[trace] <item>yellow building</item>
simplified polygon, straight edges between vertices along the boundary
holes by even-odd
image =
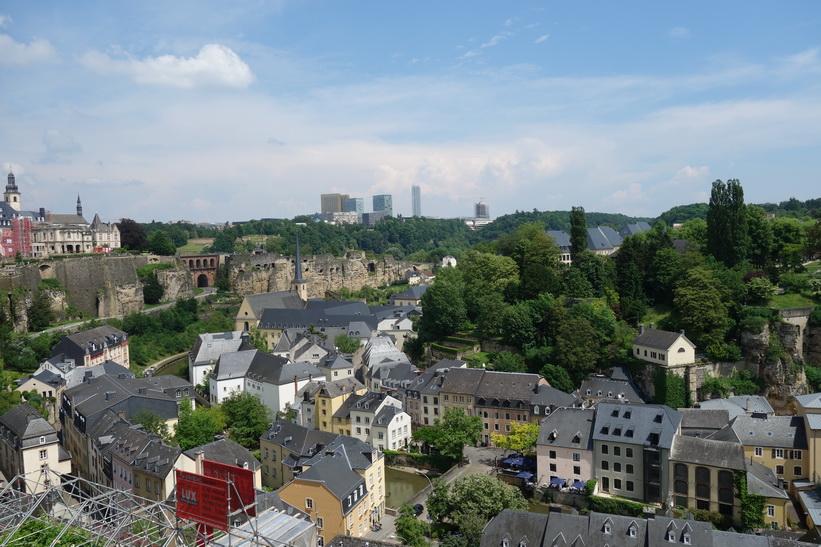
[[[818,482],[821,478],[821,393],[815,393],[794,397],[798,405],[796,413],[802,420],[804,424],[808,452],[806,462],[807,467],[805,474],[811,481]]]
[[[341,415],[334,417],[352,394],[363,395],[368,391],[363,384],[354,378],[344,378],[336,381],[322,381],[310,382],[297,392],[295,406],[298,405],[301,424],[305,427],[345,435],[351,435],[350,420]]]

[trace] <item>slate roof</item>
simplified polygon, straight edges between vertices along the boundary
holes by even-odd
[[[287,291],[280,291],[250,295],[246,295],[245,298],[252,310],[256,318],[260,318],[264,310],[268,308],[289,309],[302,309],[305,305],[296,292]]]
[[[657,436],[655,446],[668,449],[672,446],[674,436],[677,432],[682,418],[679,413],[666,405],[646,404],[627,404],[600,402],[598,406],[593,435],[594,440],[606,442],[613,442],[643,445],[649,442],[653,436]]]
[[[428,365],[425,370],[429,371],[440,370],[446,370],[454,368],[467,368],[467,362],[461,360],[449,359],[441,359],[435,363]]]
[[[16,442],[11,443],[18,447],[25,448],[39,445],[40,436],[46,437],[48,443],[57,442],[57,431],[36,409],[27,403],[21,403],[13,407],[0,417],[0,425],[14,433]]]
[[[672,332],[641,326],[639,333],[633,341],[633,345],[640,345],[665,350],[669,350],[670,347],[680,339],[683,339],[695,349],[695,345],[681,332]]]
[[[817,430],[821,429],[821,414],[806,414],[805,417],[807,425],[811,430]]]
[[[301,401],[307,396],[311,401],[316,397],[317,393],[322,392],[323,396],[333,398],[343,395],[345,393],[352,393],[366,388],[357,378],[347,377],[331,381],[312,381],[308,383],[299,390],[296,395],[296,400]]]
[[[446,374],[444,374],[441,384],[441,388],[437,389],[438,392],[454,393],[475,395],[479,387],[479,385],[485,372],[483,369],[461,368],[450,369]],[[432,374],[436,376],[436,370]]]
[[[76,214],[68,214],[48,213],[47,215],[45,224],[60,225],[86,225],[90,224],[81,216]]]
[[[710,545],[713,540],[713,531],[711,523],[688,519],[682,519],[659,515],[647,520],[646,538],[648,546],[654,546],[671,545],[668,539],[668,532],[674,532],[675,544],[684,545],[685,534],[689,535],[689,544],[696,546]]]
[[[407,289],[397,294],[392,295],[391,302],[395,301],[397,299],[411,299],[418,300],[422,297],[429,287],[429,285],[413,285]]]
[[[727,425],[730,421],[729,412],[725,409],[715,409],[717,410],[698,408],[682,408],[677,410],[682,415],[681,429],[682,435],[705,438],[715,433]]]
[[[322,483],[335,497],[341,501],[343,515],[347,515],[360,500],[368,494],[367,485],[363,477],[353,470],[344,447],[334,451],[330,455],[325,455],[310,467],[294,478],[293,482],[309,481]],[[354,501],[354,492],[357,493]],[[359,492],[361,486],[362,494]]]
[[[353,367],[351,355],[347,354],[343,354],[336,352],[331,352],[324,358],[318,366],[332,370],[344,369]]]
[[[808,514],[814,523],[821,523],[821,493],[814,489],[810,490],[803,490],[798,492],[798,495],[802,503]]]
[[[21,386],[31,379],[33,379],[45,384],[49,385],[55,388],[59,388],[60,386],[65,384],[65,379],[59,375],[47,370],[40,371],[41,372],[28,377],[19,379],[16,383]]]
[[[675,437],[669,459],[675,461],[736,470],[745,470],[745,460],[743,447],[736,443],[704,439],[679,435]]]
[[[645,399],[638,390],[633,382],[628,380],[621,380],[599,376],[591,376],[582,382],[581,386],[574,394],[583,399],[591,398],[596,399],[614,399],[631,403],[643,403]]]
[[[651,230],[650,224],[644,221],[640,221],[634,224],[628,224],[623,228],[619,231],[619,235],[624,238],[644,232]]]
[[[739,443],[746,446],[753,446],[798,449],[807,449],[807,442],[803,419],[797,416],[770,416],[758,414],[752,416],[744,415],[732,419],[729,425],[709,437],[715,440],[722,440]]]
[[[344,401],[333,415],[333,417],[344,418],[350,417],[350,411],[355,410],[365,412],[375,413],[378,407],[388,395],[383,392],[367,392],[361,395],[352,394]],[[368,408],[364,408],[367,404]]]
[[[418,376],[415,372],[416,368],[409,363],[398,363],[392,366],[388,366],[380,367],[377,372],[373,374],[372,378],[378,378],[383,386],[392,388],[402,392],[404,392]]]
[[[294,377],[299,380],[313,378],[324,378],[324,374],[314,365],[305,361],[293,363],[282,357],[254,350],[257,352],[252,359],[245,376],[250,379],[260,382],[276,385],[283,385],[294,381]]]
[[[558,246],[563,250],[569,249],[571,245],[570,235],[566,231],[562,230],[548,230],[547,235],[553,238]]]
[[[226,353],[220,356],[212,372],[212,379],[217,381],[235,378],[244,378],[250,367],[252,362],[260,352],[256,349],[249,349],[230,353]]]
[[[383,363],[396,362],[410,362],[405,354],[398,350],[394,342],[390,337],[383,335],[378,335],[370,338],[367,343],[363,355],[363,362],[367,368],[373,368]]]
[[[699,402],[699,406],[703,409],[722,409],[727,411],[731,419],[744,414],[753,413],[775,414],[774,410],[765,397],[754,395],[749,396],[733,396],[728,398],[714,399]]]
[[[531,406],[538,406],[547,408],[568,407],[574,406],[580,400],[575,395],[569,394],[551,386],[545,384],[537,385],[535,392],[530,399]]]
[[[196,460],[196,453],[202,450],[204,459],[233,466],[242,467],[246,464],[248,469],[255,471],[261,466],[260,462],[255,458],[251,452],[237,443],[227,438],[219,438],[210,443],[185,451],[184,454],[192,460]]]
[[[165,479],[174,468],[181,453],[180,448],[176,447],[168,446],[156,441],[151,441],[133,459],[132,466],[144,473],[149,474],[161,479]]]
[[[260,438],[261,440],[270,441],[297,455],[297,459],[291,458],[293,464],[305,459],[312,457],[326,445],[339,436],[333,433],[307,428],[294,423],[278,419]]]
[[[389,405],[384,405],[372,420],[372,426],[387,427],[397,415],[405,411],[401,408]]]
[[[522,544],[538,546],[543,535],[549,515],[536,513],[505,509],[486,525],[482,532],[480,547],[498,547],[502,545],[504,539],[508,539],[508,545],[515,547]]]
[[[100,351],[105,347],[111,345],[118,345],[127,339],[127,334],[123,331],[115,328],[109,325],[105,325],[63,337],[61,341],[56,345],[52,352],[52,357],[62,353],[79,364],[83,363],[86,355]]]
[[[765,497],[772,498],[789,499],[789,497],[783,488],[779,487],[779,481],[773,470],[757,462],[749,462],[747,468],[747,487],[750,494],[760,495]]]
[[[554,446],[564,448],[574,448],[582,450],[593,450],[593,439],[592,435],[595,416],[595,410],[591,408],[584,409],[580,408],[563,407],[555,410],[540,422],[537,445]],[[580,443],[573,443],[575,436],[579,437]],[[552,435],[555,429],[556,435]]]
[[[373,463],[383,457],[378,450],[367,443],[353,437],[341,435],[335,435],[336,437],[329,442],[311,458],[305,461],[304,465],[308,465],[312,466],[331,453],[337,454],[341,450],[344,454],[349,464],[352,469],[364,470],[369,468]]]
[[[796,401],[804,408],[821,408],[821,393],[813,393],[811,394],[799,395],[795,397]]]
[[[193,364],[209,363],[218,359],[223,353],[227,353],[239,351],[243,349],[252,349],[252,346],[243,348],[243,342],[248,343],[247,340],[243,340],[243,331],[227,331],[229,332],[210,333],[202,334],[198,336],[189,354]]]
[[[594,228],[587,228],[588,235],[587,240],[588,249],[592,251],[614,249],[618,247],[622,244],[622,237],[612,228],[608,226],[601,226]]]

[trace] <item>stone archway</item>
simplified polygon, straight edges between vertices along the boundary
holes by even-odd
[[[199,274],[197,277],[197,287],[208,287],[209,285],[209,280],[207,275],[203,273],[204,274]]]

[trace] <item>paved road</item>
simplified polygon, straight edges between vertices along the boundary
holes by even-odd
[[[452,475],[448,476],[448,483],[452,483],[457,479],[464,476],[477,473],[488,474],[494,469],[496,458],[500,458],[506,453],[503,449],[480,447],[465,447],[465,455],[469,462],[461,467]],[[364,535],[364,539],[402,544],[401,539],[396,536],[395,523],[396,517],[385,514],[382,519],[382,529],[377,532],[371,531]],[[413,503],[422,503],[426,510],[418,518],[427,521],[427,496],[430,489],[426,489],[420,498],[415,499]]]

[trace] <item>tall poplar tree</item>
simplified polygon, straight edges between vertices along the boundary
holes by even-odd
[[[743,189],[738,179],[730,179],[725,183],[718,179],[713,183],[707,218],[707,251],[728,267],[733,267],[746,259],[749,253],[748,214],[744,204]]]
[[[570,213],[570,226],[571,260],[575,260],[576,256],[583,251],[587,249],[587,241],[588,235],[586,217],[584,208],[580,206],[579,207],[573,206]]]

